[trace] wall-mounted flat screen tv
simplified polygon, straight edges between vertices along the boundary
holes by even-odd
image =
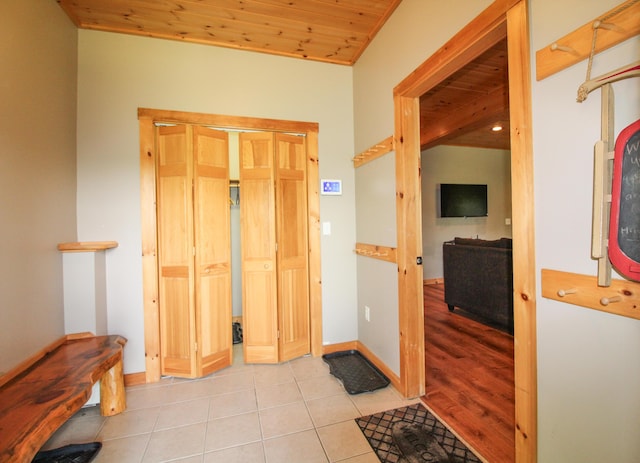
[[[487,184],[440,184],[440,195],[441,217],[484,217],[488,215],[487,200]]]

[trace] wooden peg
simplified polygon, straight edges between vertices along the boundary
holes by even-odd
[[[622,301],[622,297],[620,296],[615,296],[611,297],[602,297],[600,300],[601,305],[606,306],[611,303],[619,302]]]
[[[565,290],[561,289],[557,291],[557,295],[560,297],[564,297],[567,295],[573,294],[577,293],[577,289],[573,288],[569,289],[567,289]]]
[[[597,29],[601,28],[602,29],[613,30],[617,27],[614,24],[608,23],[603,22],[599,20],[596,20],[593,24],[593,29]]]
[[[575,50],[570,47],[558,45],[555,41],[550,47],[551,51],[563,51],[569,53],[575,54],[576,52]]]

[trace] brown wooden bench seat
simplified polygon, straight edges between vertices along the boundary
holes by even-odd
[[[90,399],[93,384],[100,380],[101,414],[107,416],[114,415],[124,411],[126,404],[122,363],[125,338],[116,335],[104,336],[94,336],[87,333],[63,337],[0,378],[0,462],[29,463],[54,432]]]

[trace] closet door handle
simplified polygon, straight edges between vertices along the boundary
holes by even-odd
[[[264,264],[264,269],[267,270],[269,270],[271,268],[271,264],[267,263]]]

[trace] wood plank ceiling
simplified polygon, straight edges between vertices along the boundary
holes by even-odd
[[[56,0],[76,25],[81,28],[140,35],[256,51],[352,66],[397,6],[401,0]]]
[[[506,37],[476,59],[423,95],[420,100],[421,136],[422,150],[441,144],[501,149],[510,150],[510,134],[509,111],[507,44]],[[499,131],[491,130],[498,126],[503,128]]]
[[[129,34],[247,50],[342,65],[353,65],[402,0],[56,0],[78,28]],[[425,148],[439,144],[449,144],[508,149],[508,100],[506,78],[506,43],[502,42],[475,61],[423,96],[421,100],[422,144]],[[496,134],[486,128],[501,121],[505,130]]]

